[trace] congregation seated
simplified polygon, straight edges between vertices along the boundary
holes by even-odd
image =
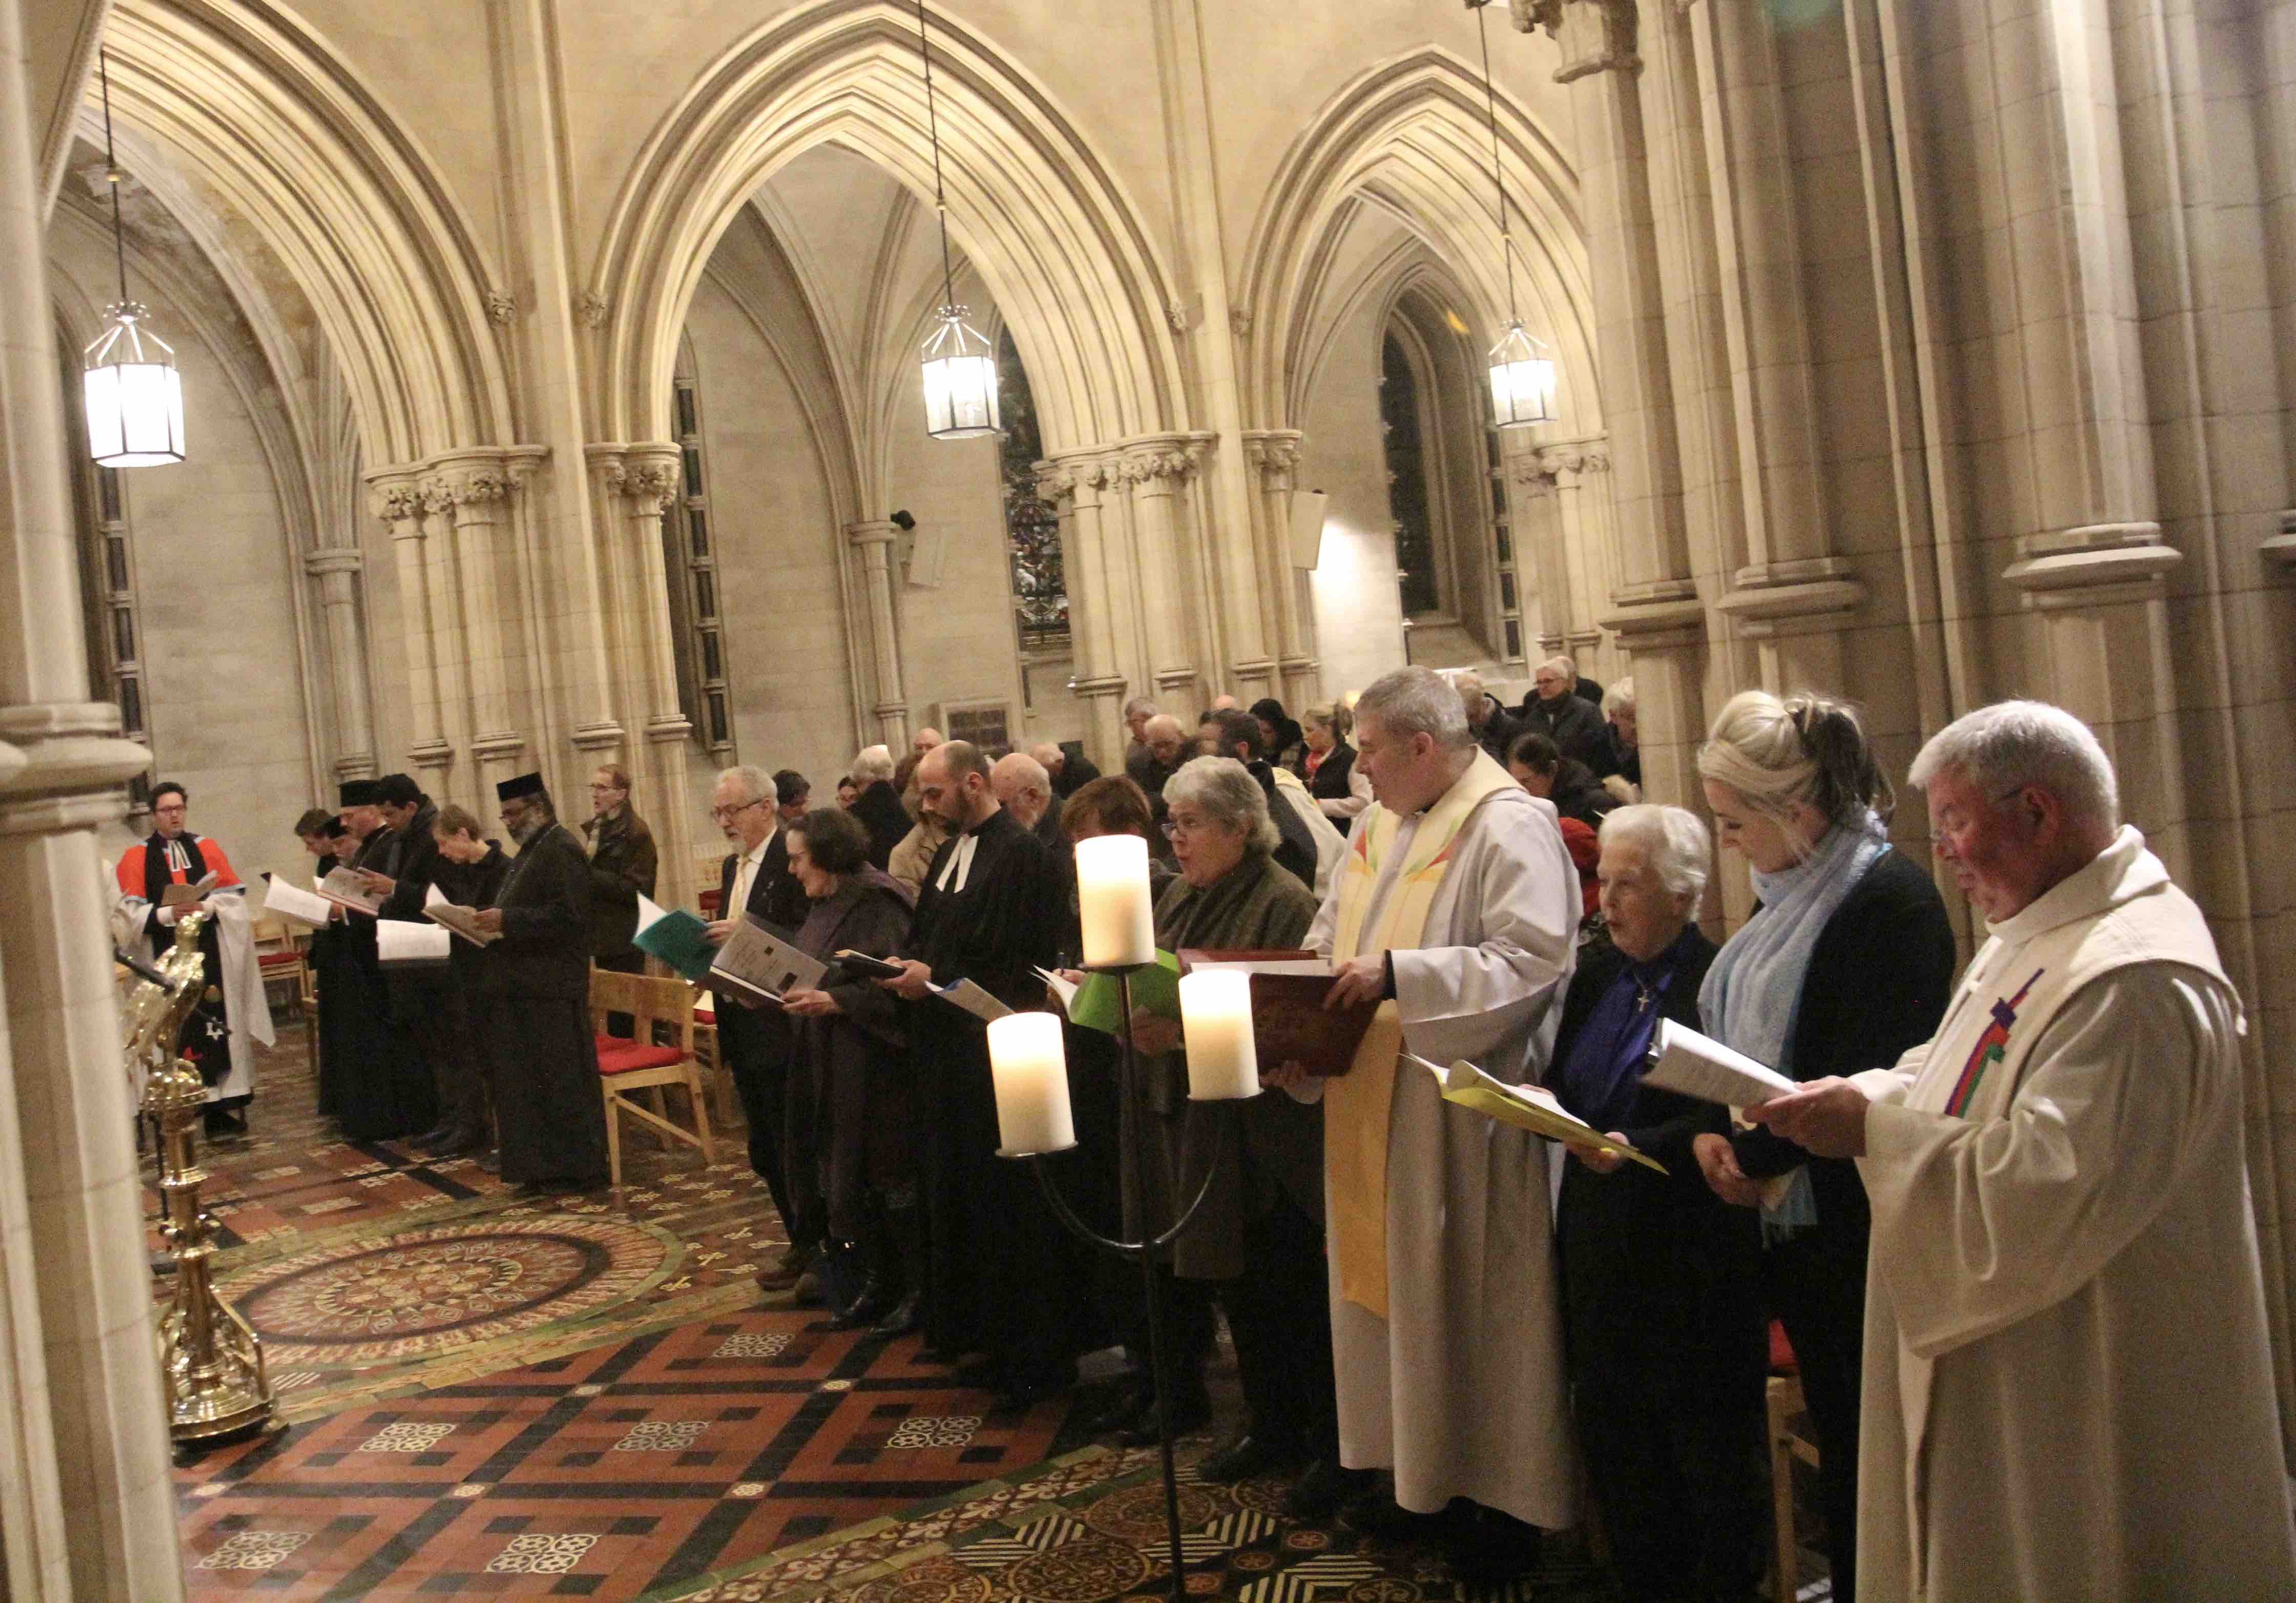
[[[1583,762],[1562,755],[1552,737],[1531,731],[1517,737],[1506,754],[1507,769],[1529,793],[1552,802],[1560,818],[1574,819],[1590,827],[1598,826],[1603,816],[1621,803]]]

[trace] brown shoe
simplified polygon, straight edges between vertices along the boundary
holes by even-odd
[[[784,1292],[793,1288],[804,1270],[788,1267],[784,1262],[758,1271],[755,1278],[757,1284],[761,1290],[771,1293]]]

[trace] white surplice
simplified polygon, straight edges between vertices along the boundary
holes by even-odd
[[[2296,1598],[2296,1559],[2243,1148],[2238,1007],[2195,911],[2184,916],[2182,941],[2118,926],[2075,949],[2069,940],[2143,897],[2182,899],[2134,829],[2108,852],[1990,933],[1937,1039],[1856,1082],[1874,1097],[1861,1169],[1874,1209],[1865,1344],[1858,1535],[1860,1600],[1964,1603]],[[1938,1109],[1985,1052],[1984,1023],[2006,1011],[2005,1047],[1961,1117]],[[2161,959],[2112,962],[2142,939]],[[2015,1009],[1996,997],[2019,999],[2038,1032],[2028,1037]]]
[[[1388,1319],[1339,1298],[1335,1266],[1332,1327],[1342,1462],[1351,1467],[1392,1467],[1400,1505],[1430,1513],[1460,1495],[1550,1530],[1576,1523],[1579,1492],[1563,1378],[1546,1146],[1531,1134],[1441,1100],[1431,1076],[1406,1063],[1398,1070],[1388,1138]],[[1437,1063],[1465,1057],[1510,1084],[1544,1074],[1573,964],[1580,904],[1578,883],[1552,804],[1514,789],[1490,794],[1467,820],[1429,912],[1427,946],[1393,951],[1398,1008],[1407,1048]],[[1365,926],[1374,927],[1419,824],[1405,820],[1386,858]],[[1325,899],[1308,945],[1329,956],[1337,926],[1337,892]]]

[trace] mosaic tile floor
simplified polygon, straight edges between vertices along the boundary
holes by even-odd
[[[886,1344],[828,1331],[817,1313],[758,1293],[752,1277],[786,1242],[762,1187],[745,1169],[632,1145],[625,1194],[522,1200],[468,1159],[433,1163],[394,1144],[342,1143],[317,1116],[297,1029],[260,1065],[253,1135],[208,1148],[209,1200],[223,1228],[218,1283],[266,1335],[287,1428],[184,1463],[176,1474],[190,1597],[198,1599],[418,1599],[438,1597],[722,1600],[848,1596],[859,1603],[1144,1603],[1170,1594],[1155,1453],[1087,1444],[1077,1426],[1109,1400],[1105,1380],[1017,1416],[994,1415],[989,1396],[914,1360],[915,1338]],[[1277,1482],[1202,1485],[1183,1467],[1188,1592],[1263,1603],[1596,1598],[1590,1570],[1560,1559],[1529,1581],[1478,1593],[1451,1580],[1436,1553],[1285,1521]],[[1211,1377],[1224,1418],[1234,1415],[1233,1369],[1223,1360]],[[1209,1432],[1182,1443],[1184,1466],[1209,1449]]]

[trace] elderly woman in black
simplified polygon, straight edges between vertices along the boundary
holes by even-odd
[[[1562,1176],[1558,1221],[1567,1356],[1584,1451],[1618,1575],[1628,1595],[1640,1599],[1745,1597],[1760,1573],[1765,1483],[1760,1472],[1766,1353],[1757,1221],[1710,1191],[1690,1151],[1695,1136],[1725,1130],[1725,1110],[1643,1085],[1647,1050],[1661,1017],[1696,1027],[1699,988],[1717,949],[1693,922],[1708,875],[1710,847],[1705,826],[1683,808],[1634,805],[1611,811],[1601,825],[1598,876],[1610,941],[1587,949],[1566,998],[1549,1084],[1568,1110],[1665,1164],[1664,1176],[1609,1155],[1576,1149]]]
[[[899,1335],[916,1328],[925,1277],[926,1229],[919,1183],[921,1162],[901,1005],[866,975],[849,973],[832,960],[840,949],[883,958],[900,950],[909,935],[913,892],[869,863],[870,838],[864,825],[847,811],[834,807],[813,810],[787,827],[788,862],[811,905],[794,944],[831,966],[819,988],[789,991],[783,1006],[794,1023],[795,1065],[810,1078],[821,1179],[832,1239],[855,1246],[865,1267],[858,1294],[828,1321],[833,1329],[870,1327],[877,1336]]]
[[[1209,1283],[1226,1311],[1234,1344],[1247,1416],[1241,1429],[1199,1467],[1207,1481],[1233,1481],[1280,1470],[1306,1470],[1294,1492],[1311,1499],[1339,1487],[1338,1441],[1324,1235],[1322,1110],[1282,1096],[1260,1096],[1234,1109],[1185,1103],[1185,1046],[1177,1024],[1144,1013],[1135,1018],[1136,1040],[1153,1053],[1166,1093],[1185,1109],[1177,1188],[1180,1201],[1192,1197],[1218,1157],[1217,1178],[1194,1225],[1178,1242],[1175,1268],[1182,1280]],[[1272,859],[1278,835],[1260,783],[1230,757],[1203,757],[1188,763],[1167,784],[1168,828],[1181,873],[1155,909],[1157,941],[1163,949],[1287,949],[1300,946],[1317,912],[1313,892]]]

